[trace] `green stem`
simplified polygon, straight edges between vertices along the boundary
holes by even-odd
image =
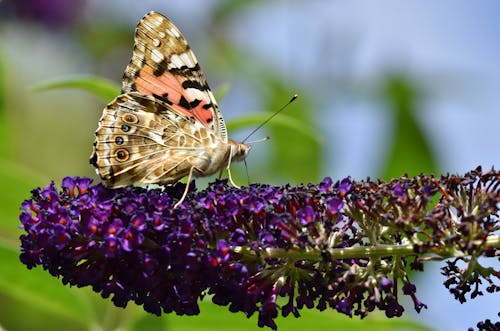
[[[385,245],[379,244],[374,246],[363,246],[344,248],[330,249],[329,252],[333,259],[358,258],[380,258],[390,256],[402,256],[415,255],[414,250],[414,244],[400,245]]]
[[[333,259],[362,258],[379,258],[391,256],[405,256],[416,255],[413,244],[399,245],[384,245],[381,244],[372,246],[360,246],[345,248],[335,248],[327,249]],[[267,258],[284,258],[295,261],[302,260],[318,261],[321,257],[322,251],[311,249],[302,249],[294,248],[289,250],[274,248],[267,248],[262,252],[262,257]],[[500,236],[494,235],[487,238],[485,246],[489,246],[500,247]],[[256,255],[256,253],[244,247],[233,247],[236,252],[246,255]],[[435,254],[444,258],[449,258],[449,247],[444,247],[442,256],[439,251],[434,251]],[[460,254],[459,250],[456,254]]]

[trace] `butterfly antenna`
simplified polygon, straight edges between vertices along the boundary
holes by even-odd
[[[270,137],[268,136],[257,140],[254,140],[246,142],[246,145],[252,145],[258,143],[264,142],[265,141],[270,140]]]
[[[298,98],[298,94],[294,94],[292,98],[283,106],[277,111],[270,116],[263,122],[252,131],[242,142],[243,144],[249,138],[257,131],[261,128],[273,118],[277,115]]]

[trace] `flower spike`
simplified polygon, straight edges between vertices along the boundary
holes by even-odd
[[[40,265],[66,284],[91,287],[105,298],[110,297],[116,306],[124,307],[131,301],[143,306],[145,310],[156,315],[173,312],[189,315],[199,314],[198,301],[210,293],[215,304],[227,306],[230,311],[258,315],[258,325],[277,329],[275,319],[278,315],[299,317],[301,308],[332,309],[347,315],[364,317],[376,309],[384,311],[387,317],[400,317],[405,310],[401,304],[400,292],[412,299],[416,312],[428,307],[417,298],[417,289],[410,279],[407,266],[421,272],[427,260],[448,260],[441,273],[446,277],[445,285],[456,299],[462,302],[484,294],[479,285],[486,284],[486,293],[500,292],[500,269],[482,267],[478,257],[500,259],[500,244],[498,214],[500,206],[500,172],[493,170],[484,172],[479,168],[464,175],[402,177],[389,182],[368,180],[358,181],[348,178],[335,182],[328,177],[318,184],[274,186],[255,184],[239,189],[227,186],[226,181],[218,180],[199,192],[192,185],[183,203],[172,208],[186,190],[182,183],[160,189],[129,188],[109,189],[100,184],[92,186],[89,178],[70,177],[63,179],[61,190],[53,183],[32,191],[32,197],[22,203],[20,219],[25,232],[21,237],[21,261],[30,268]],[[499,324],[488,320],[477,324],[480,331]]]

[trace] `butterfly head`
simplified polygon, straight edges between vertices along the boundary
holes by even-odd
[[[246,158],[249,152],[251,147],[248,145],[243,143],[239,143],[231,140],[230,142],[231,148],[231,161],[238,161],[236,162],[242,161]]]

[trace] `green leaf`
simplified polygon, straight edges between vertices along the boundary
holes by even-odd
[[[43,91],[55,89],[68,88],[80,89],[88,92],[102,99],[103,101],[108,102],[120,94],[120,88],[117,84],[106,79],[95,76],[79,76],[73,77],[62,78],[58,80],[40,84],[34,87],[34,91]]]
[[[41,268],[30,270],[19,261],[19,242],[18,238],[21,232],[19,228],[20,203],[31,196],[30,191],[39,183],[47,183],[48,179],[36,174],[19,164],[0,158],[0,199],[2,203],[0,209],[0,264],[2,268],[0,275],[0,302],[3,308],[0,317],[2,321],[6,326],[13,323],[21,329],[32,329],[37,327],[33,323],[47,320],[47,312],[53,317],[45,324],[71,322],[88,324],[90,314],[89,309],[75,292],[75,290],[68,287],[64,287],[60,281]],[[18,307],[22,307],[25,311],[29,311],[30,320],[26,319],[26,312],[22,315],[17,315]]]
[[[147,330],[156,331],[165,330],[169,330],[167,321],[169,315],[162,316],[160,317],[155,315],[142,312],[136,320],[131,323],[127,330],[132,331],[140,331]],[[189,316],[185,316],[183,317],[189,318]]]
[[[361,331],[381,331],[402,330],[409,331],[430,331],[431,329],[414,322],[402,319],[389,319],[381,314],[374,313],[367,318],[362,320],[358,318],[350,318],[337,312],[330,310],[321,312],[314,309],[302,309],[300,312],[301,317],[296,318],[291,315],[285,318],[280,316],[275,320],[278,326],[278,330],[338,330]],[[201,314],[197,316],[177,316],[172,314],[165,317],[169,330],[184,331],[195,331],[199,330],[208,331],[230,331],[234,330],[236,325],[239,331],[252,330],[257,330],[257,314],[255,314],[248,319],[242,312],[234,313],[229,312],[227,307],[222,307],[211,303],[208,299],[200,303]]]
[[[0,181],[3,185],[0,185],[0,201],[2,201],[0,209],[0,229],[1,237],[6,238],[12,238],[19,235],[19,231],[18,227],[20,224],[18,219],[19,217],[21,202],[30,197],[30,191],[39,183],[44,183],[44,185],[48,182],[48,178],[35,174],[20,164],[11,162],[0,158]]]
[[[382,90],[382,96],[392,112],[394,117],[394,124],[393,135],[386,160],[385,166],[382,172],[382,178],[389,179],[400,176],[406,172],[409,176],[414,176],[421,173],[436,174],[438,168],[435,156],[433,152],[430,140],[426,135],[421,125],[417,119],[417,115],[422,98],[422,93],[416,84],[408,78],[401,74],[390,74],[384,80]]]
[[[312,127],[290,116],[283,114],[279,114],[268,123],[269,127],[278,126],[287,131],[296,133],[319,144],[323,141],[320,138]],[[227,122],[228,131],[233,132],[239,129],[252,127],[256,127],[268,119],[271,114],[269,113],[256,113],[240,117]]]
[[[19,261],[19,251],[13,250],[0,243],[0,265],[3,266],[0,275],[0,291],[5,295],[10,296],[26,304],[61,317],[87,324],[92,318],[92,314],[91,310],[84,300],[80,299],[76,289],[72,289],[62,285],[61,281],[53,277],[47,272],[41,269],[40,267],[29,270]]]
[[[19,249],[20,243],[18,238],[21,233],[19,217],[21,202],[31,196],[30,191],[37,186],[44,185],[48,182],[48,178],[35,173],[20,164],[0,158],[0,199],[2,203],[0,209],[0,264],[2,268],[0,275],[0,303],[3,307],[0,314],[0,319],[5,325],[14,324],[20,329],[33,330],[42,328],[36,323],[42,323],[45,327],[58,326],[54,329],[60,329],[61,325],[70,323],[78,327],[70,328],[77,330],[85,329],[84,325],[91,325],[93,317],[91,309],[80,290],[64,286],[59,279],[55,278],[40,267],[30,270],[18,260],[20,253]],[[24,313],[18,314],[21,308]]]

